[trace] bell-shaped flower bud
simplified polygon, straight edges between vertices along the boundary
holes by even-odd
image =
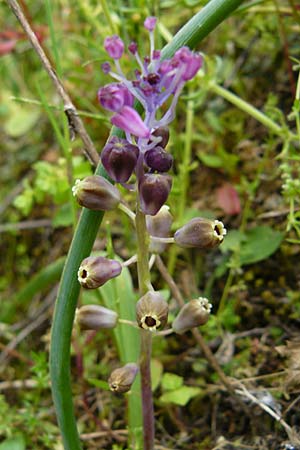
[[[115,369],[111,374],[108,380],[110,390],[116,393],[124,393],[129,391],[136,377],[139,370],[138,366],[134,363],[127,363],[126,365],[120,368]]]
[[[148,291],[144,296],[140,298],[136,305],[136,316],[138,324],[140,327],[146,330],[155,331],[159,328],[163,328],[167,322],[168,316],[168,305],[167,303],[159,292]]]
[[[194,218],[182,227],[176,231],[174,236],[174,240],[176,244],[182,247],[192,248],[194,247],[202,249],[210,249],[216,247],[221,244],[227,232],[222,222],[218,220],[211,220],[204,218]]]
[[[150,235],[156,237],[169,237],[170,232],[173,219],[172,215],[169,211],[169,207],[164,204],[157,214],[153,216],[146,216],[146,223],[147,229]],[[149,251],[152,253],[161,253],[166,249],[167,244],[156,241],[150,240]]]
[[[77,324],[81,330],[92,330],[107,329],[111,329],[116,327],[118,322],[118,314],[114,311],[99,305],[85,305],[77,309],[75,315],[75,324]]]
[[[162,172],[166,172],[172,167],[173,159],[172,155],[164,150],[162,147],[158,146],[146,151],[144,157],[145,161],[149,168],[155,171]]]
[[[138,112],[129,106],[124,106],[118,113],[111,118],[111,123],[117,127],[122,129],[124,131],[132,134],[135,136],[143,138],[148,138],[150,135],[150,131],[143,121]]]
[[[114,135],[109,141],[103,149],[101,153],[101,160],[104,167],[111,178],[116,182],[122,183],[127,182],[134,170],[136,165],[139,154],[139,150],[137,146],[130,144],[127,140],[119,138]]]
[[[190,301],[183,306],[179,312],[172,325],[174,332],[178,334],[182,334],[191,329],[205,324],[208,321],[212,306],[206,298],[200,297],[198,299],[194,299]]]
[[[89,176],[82,180],[76,180],[75,184],[72,189],[73,194],[77,200],[80,205],[93,210],[101,211],[106,211],[114,209],[120,202],[120,193],[116,187],[111,184],[111,183],[102,176],[94,175],[93,176]]]
[[[155,28],[157,20],[157,18],[153,16],[149,16],[151,17],[147,17],[144,22],[144,27],[149,31],[153,31]]]
[[[104,42],[104,48],[111,58],[119,60],[122,56],[124,51],[124,44],[120,37],[116,35],[112,35],[114,36],[107,37]]]
[[[78,280],[81,285],[85,288],[90,289],[95,289],[101,286],[109,280],[116,277],[121,273],[122,269],[122,265],[118,261],[110,259],[100,256],[91,256],[86,258],[82,261],[78,271]]]
[[[160,137],[161,139],[161,141],[157,143],[160,147],[165,148],[169,141],[169,128],[165,126],[163,126],[155,129],[151,134],[152,135],[156,137]]]
[[[144,214],[152,215],[156,215],[167,199],[172,185],[172,179],[169,175],[155,174],[147,174],[142,177],[139,184],[140,204],[141,209]]]
[[[125,106],[132,107],[134,100],[133,96],[127,88],[123,85],[119,83],[112,83],[103,87],[98,90],[98,100],[102,107],[110,111],[117,112],[121,110]]]

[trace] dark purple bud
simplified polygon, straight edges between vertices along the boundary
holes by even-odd
[[[104,47],[107,52],[111,58],[115,59],[119,59],[121,58],[124,51],[124,44],[120,37],[116,35],[112,35],[114,36],[108,37],[106,38],[104,42]]]
[[[75,319],[75,324],[77,324],[81,330],[88,330],[111,329],[117,327],[118,318],[118,314],[112,310],[111,310],[99,305],[84,305],[76,310]]]
[[[165,151],[162,147],[158,146],[157,146],[145,152],[144,159],[149,168],[155,171],[162,172],[166,172],[172,167],[173,159],[172,155]]]
[[[104,62],[101,66],[102,70],[104,74],[108,74],[111,70],[111,66],[109,62]]]
[[[150,134],[150,131],[141,118],[137,111],[132,108],[128,106],[124,106],[116,115],[111,118],[111,123],[117,127],[120,128],[126,132],[133,134],[135,136],[143,138],[149,138]]]
[[[105,283],[112,278],[116,277],[121,274],[122,269],[122,265],[118,261],[110,259],[100,256],[91,256],[86,258],[82,261],[77,274],[79,283],[85,288],[90,289],[95,289],[101,286]]]
[[[206,324],[209,318],[212,306],[209,302],[207,298],[199,297],[198,299],[194,299],[190,301],[183,306],[179,312],[172,325],[173,330],[178,334],[182,334],[191,329]]]
[[[168,305],[167,303],[159,292],[148,291],[144,296],[140,298],[136,305],[136,316],[138,324],[141,328],[152,331],[156,331],[157,329],[161,327],[163,328],[167,322],[168,316]]]
[[[156,137],[161,137],[161,141],[157,143],[160,147],[165,148],[169,141],[169,131],[168,127],[160,127],[156,129],[150,134]]]
[[[159,60],[161,55],[161,51],[159,50],[153,50],[152,55],[152,59],[155,60]]]
[[[216,247],[221,244],[227,232],[222,222],[218,220],[211,220],[204,218],[196,218],[191,220],[186,224],[175,232],[174,239],[175,243],[182,247],[190,248],[194,247],[202,249],[208,249]]]
[[[121,110],[125,106],[132,106],[134,101],[133,96],[127,88],[121,84],[117,83],[111,83],[99,89],[98,94],[98,100],[102,107],[110,111],[117,112]]]
[[[144,27],[149,31],[153,31],[155,28],[157,20],[157,18],[153,16],[149,16],[151,17],[147,17],[144,22]]]
[[[117,188],[111,184],[111,183],[102,176],[95,175],[84,178],[83,180],[76,180],[74,187],[72,189],[73,194],[77,200],[80,205],[93,210],[102,211],[111,210],[115,208],[120,202],[120,194]]]
[[[153,215],[157,214],[160,209],[166,201],[170,192],[172,184],[172,179],[169,175],[153,174],[145,174],[142,178],[139,184],[139,188],[140,204],[141,209],[144,214]]]
[[[169,211],[169,207],[167,205],[163,205],[159,211],[155,216],[146,216],[146,221],[147,229],[150,235],[156,237],[168,237],[171,229],[172,221],[173,223],[173,218]],[[161,253],[166,249],[167,244],[151,240],[149,247],[149,251],[152,253]]]
[[[129,391],[135,379],[138,372],[138,366],[134,363],[129,363],[124,366],[120,368],[114,370],[111,374],[108,380],[110,390],[116,393],[124,393]]]
[[[104,167],[111,178],[115,181],[121,183],[128,181],[134,170],[136,165],[139,154],[139,150],[137,146],[130,144],[127,140],[116,137],[112,137],[102,150],[101,156],[101,160]]]
[[[128,47],[129,52],[134,55],[136,54],[138,47],[137,43],[135,42],[131,42]]]
[[[186,81],[192,79],[196,74],[201,67],[203,62],[202,56],[200,54],[192,52],[188,47],[182,47],[177,51],[172,59],[172,64],[179,68],[184,68],[182,79]]]

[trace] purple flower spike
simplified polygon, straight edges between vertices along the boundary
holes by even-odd
[[[128,181],[134,170],[136,165],[139,154],[139,150],[137,146],[131,144],[124,139],[119,138],[114,136],[103,149],[101,153],[101,160],[103,165],[107,172],[113,180],[120,183],[124,183]]]
[[[102,107],[106,109],[111,111],[116,112],[120,111],[124,106],[132,106],[134,101],[133,97],[126,87],[120,84],[116,83],[112,83],[103,87],[99,89],[98,94],[98,100]]]
[[[150,131],[144,123],[139,114],[132,108],[128,106],[124,106],[118,113],[111,118],[111,123],[116,126],[120,128],[126,132],[133,134],[135,136],[143,138],[150,138]]]
[[[152,16],[148,17],[147,17],[144,22],[144,27],[150,32],[154,30],[156,25],[157,19],[156,17]]]
[[[140,202],[140,206],[143,213],[152,216],[156,215],[167,199],[170,191],[171,190],[172,180],[169,175],[153,174],[146,174],[141,180],[139,184]]]
[[[106,38],[104,42],[104,47],[107,52],[111,58],[119,60],[122,56],[124,51],[124,44],[120,37],[116,35],[112,35],[114,36],[108,37]]]
[[[193,52],[187,47],[181,47],[175,54],[172,61],[175,66],[184,67],[184,70],[182,78],[183,80],[187,81],[193,78],[201,67],[203,62],[202,55]]]
[[[158,146],[146,151],[145,156],[145,161],[149,168],[156,171],[161,172],[167,172],[172,167],[173,159],[172,155],[164,150],[162,147]]]

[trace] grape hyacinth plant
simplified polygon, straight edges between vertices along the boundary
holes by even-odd
[[[137,239],[137,256],[130,259],[128,263],[137,262],[140,298],[136,304],[136,324],[140,329],[141,351],[139,361],[133,361],[113,371],[109,379],[109,388],[116,393],[129,392],[139,370],[141,377],[141,396],[142,402],[144,450],[154,450],[154,417],[150,367],[152,336],[168,324],[168,304],[161,294],[152,288],[149,264],[149,253],[161,253],[169,242],[180,246],[207,249],[213,248],[222,243],[226,230],[221,221],[198,218],[192,220],[175,232],[174,238],[169,236],[173,218],[166,204],[172,185],[172,177],[169,172],[172,167],[173,159],[167,148],[169,139],[169,125],[173,120],[178,99],[186,83],[194,78],[203,63],[202,56],[185,46],[176,51],[173,57],[162,60],[160,51],[155,48],[154,32],[156,25],[156,17],[148,17],[143,24],[150,37],[150,54],[143,59],[135,42],[130,43],[128,50],[135,60],[134,79],[128,80],[122,69],[121,60],[125,51],[124,42],[116,35],[105,38],[104,47],[112,61],[102,64],[103,72],[113,78],[114,82],[98,89],[98,98],[100,105],[112,114],[111,123],[125,132],[123,137],[111,136],[101,153],[101,161],[110,178],[130,191],[135,198],[136,210],[132,212],[124,205],[118,188],[99,175],[90,176],[83,180],[77,180],[73,192],[80,205],[95,211],[106,211],[119,207],[134,220]],[[78,280],[83,288],[96,289],[122,272],[122,263],[102,257],[89,256],[83,260],[78,270]],[[200,297],[187,303],[178,314],[171,328],[167,332],[181,334],[207,322],[212,307],[207,299]],[[114,328],[121,319],[114,311],[94,305],[86,305],[77,309],[75,321],[81,330]],[[142,108],[141,114],[134,107],[134,102],[139,102]]]

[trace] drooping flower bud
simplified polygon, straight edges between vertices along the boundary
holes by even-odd
[[[147,229],[150,235],[156,237],[168,237],[172,224],[173,218],[169,211],[169,207],[164,204],[157,214],[153,216],[146,216],[146,223]],[[166,249],[167,244],[150,240],[149,251],[152,253],[161,253]]]
[[[115,328],[117,324],[118,320],[118,314],[114,311],[99,305],[93,305],[85,305],[77,309],[75,315],[75,324],[77,324],[81,330],[89,330],[110,329]]]
[[[111,374],[108,380],[109,386],[112,391],[118,393],[124,393],[129,391],[137,375],[139,368],[135,363],[129,363],[124,366],[120,368],[115,369]]]
[[[161,141],[158,144],[160,147],[165,148],[168,143],[169,139],[169,128],[165,126],[163,126],[155,129],[151,134],[152,135],[156,137],[161,137]]]
[[[191,329],[205,324],[208,321],[212,306],[206,298],[200,297],[198,299],[194,299],[190,301],[183,306],[179,312],[172,325],[173,330],[178,334],[182,334]]]
[[[124,44],[120,37],[116,35],[112,35],[114,36],[107,37],[104,42],[104,47],[107,52],[111,58],[115,59],[119,59],[122,57],[124,50]]]
[[[140,298],[136,305],[136,316],[138,324],[140,327],[146,330],[155,331],[160,327],[164,327],[167,322],[168,316],[168,305],[159,292],[148,291],[144,296]]]
[[[120,128],[126,132],[133,134],[135,136],[143,138],[148,138],[150,135],[150,131],[145,124],[140,116],[136,110],[129,106],[124,106],[118,113],[111,118],[111,123],[117,127]]]
[[[102,176],[94,175],[93,176],[89,176],[82,180],[76,180],[75,184],[72,189],[73,194],[77,200],[80,205],[93,210],[101,211],[105,211],[114,209],[120,202],[120,194],[117,188],[111,184],[111,183]]]
[[[103,87],[98,90],[98,100],[102,107],[110,111],[117,112],[121,110],[125,106],[131,107],[134,101],[133,97],[129,90],[123,85],[119,83],[112,83]]]
[[[122,265],[118,261],[110,259],[100,256],[91,256],[86,258],[82,261],[78,271],[78,280],[83,287],[89,289],[95,289],[101,286],[105,283],[112,278],[117,277],[121,273],[122,269]]]
[[[141,209],[144,214],[152,215],[156,215],[167,199],[172,185],[172,179],[169,175],[155,174],[145,174],[142,178],[139,184],[140,204]]]
[[[174,239],[175,243],[180,246],[190,248],[194,247],[202,249],[210,249],[215,247],[221,244],[227,232],[222,222],[218,220],[211,220],[204,218],[194,218],[182,227],[175,232]]]
[[[151,17],[147,17],[144,22],[144,27],[149,31],[153,31],[155,28],[157,20],[157,18],[153,16],[149,16]]]
[[[114,181],[121,183],[127,182],[134,170],[136,165],[139,154],[139,150],[137,146],[130,144],[127,140],[119,138],[114,135],[103,149],[101,153],[101,160],[103,165],[107,172]]]
[[[164,150],[161,146],[157,146],[145,152],[145,156],[144,156],[146,164],[147,164],[150,169],[160,172],[166,172],[172,167],[173,159],[172,155]]]

